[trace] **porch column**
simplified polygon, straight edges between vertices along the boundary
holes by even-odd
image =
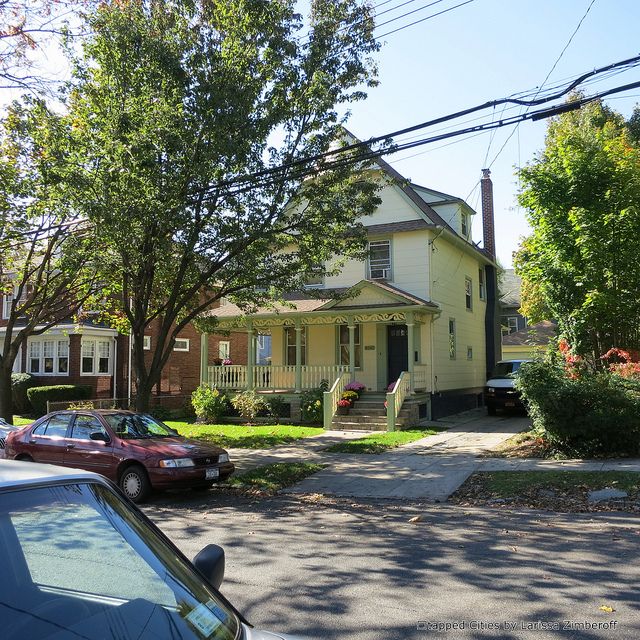
[[[410,386],[409,392],[413,394],[414,388],[414,356],[415,352],[414,337],[414,316],[412,312],[408,312],[404,315],[406,319],[407,333],[408,365],[408,369]]]
[[[208,333],[201,333],[200,350],[200,384],[208,384],[208,351],[209,339]]]
[[[300,318],[296,318],[295,321],[296,343],[296,354],[295,377],[295,392],[299,394],[302,390],[302,366],[301,362],[302,356],[302,332],[304,328],[301,324]]]
[[[254,377],[255,345],[254,333],[251,320],[247,320],[247,366],[246,370],[247,380],[247,390],[253,390],[254,386]]]
[[[351,382],[355,381],[355,331],[356,327],[351,317],[348,321],[349,341],[349,368],[350,378]]]

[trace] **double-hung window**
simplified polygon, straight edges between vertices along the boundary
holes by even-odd
[[[293,327],[285,327],[286,363],[288,365],[296,365],[296,329]],[[303,367],[306,363],[306,330],[303,328],[301,332],[301,361],[300,363]]]
[[[18,286],[14,286],[11,291],[11,293],[5,293],[2,298],[3,303],[2,306],[2,315],[3,319],[9,319],[11,312],[11,307],[15,298],[18,294]],[[19,304],[23,303],[26,298],[26,286],[24,286],[22,291],[22,295],[19,301],[18,300]]]
[[[339,343],[340,365],[350,365],[349,350],[349,330],[347,325],[339,325]],[[361,352],[360,325],[355,325],[354,338],[355,368],[361,368]]]
[[[378,240],[369,242],[369,279],[375,279],[392,280],[391,245],[391,240]]]
[[[473,306],[472,289],[472,282],[471,278],[467,277],[465,279],[465,306],[467,310],[472,310]]]
[[[112,341],[101,339],[85,339],[82,340],[81,353],[81,373],[84,375],[109,375],[111,372],[112,348]]]
[[[58,340],[48,338],[46,339],[30,339],[28,346],[28,359],[27,366],[28,372],[37,375],[68,375],[69,367],[69,343],[68,339]]]
[[[449,318],[449,326],[448,330],[449,334],[449,359],[456,359],[456,323],[454,318]]]

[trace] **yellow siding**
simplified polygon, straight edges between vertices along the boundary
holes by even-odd
[[[544,353],[545,347],[530,345],[531,346],[523,345],[502,345],[502,359],[505,360],[534,359]]]
[[[323,325],[319,326],[307,326],[307,364],[314,365],[332,365],[336,364],[337,355],[336,352],[336,330],[335,325]]]
[[[397,233],[392,236],[392,284],[403,290],[427,300],[429,299],[428,250],[429,231],[418,231]]]
[[[362,217],[359,221],[366,226],[415,220],[424,219],[416,207],[398,187],[394,185],[386,185],[378,194],[382,200],[381,204],[371,216]]]
[[[486,302],[479,299],[478,282],[478,271],[481,264],[480,260],[466,253],[447,242],[445,238],[437,238],[434,243],[435,249],[432,253],[431,269],[433,274],[432,289],[432,300],[441,306],[442,313],[433,323],[434,374],[437,378],[434,391],[475,387],[481,387],[486,379],[485,324]],[[454,318],[456,322],[456,359],[449,358],[449,318]],[[473,308],[469,312],[465,307],[465,276],[471,277],[473,285]],[[467,347],[472,347],[473,355],[471,360],[467,359]]]

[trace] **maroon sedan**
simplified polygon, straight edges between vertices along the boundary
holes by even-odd
[[[235,469],[224,449],[184,438],[166,425],[148,415],[116,410],[102,411],[69,411],[50,413],[28,426],[10,434],[6,441],[6,457],[78,468],[99,473],[118,483],[125,494],[134,502],[144,501],[151,489],[188,488],[210,488],[214,482],[226,479]]]

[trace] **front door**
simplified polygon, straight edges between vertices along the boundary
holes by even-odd
[[[388,369],[388,385],[396,381],[402,371],[408,371],[408,334],[406,325],[389,325],[387,328],[387,347]]]

